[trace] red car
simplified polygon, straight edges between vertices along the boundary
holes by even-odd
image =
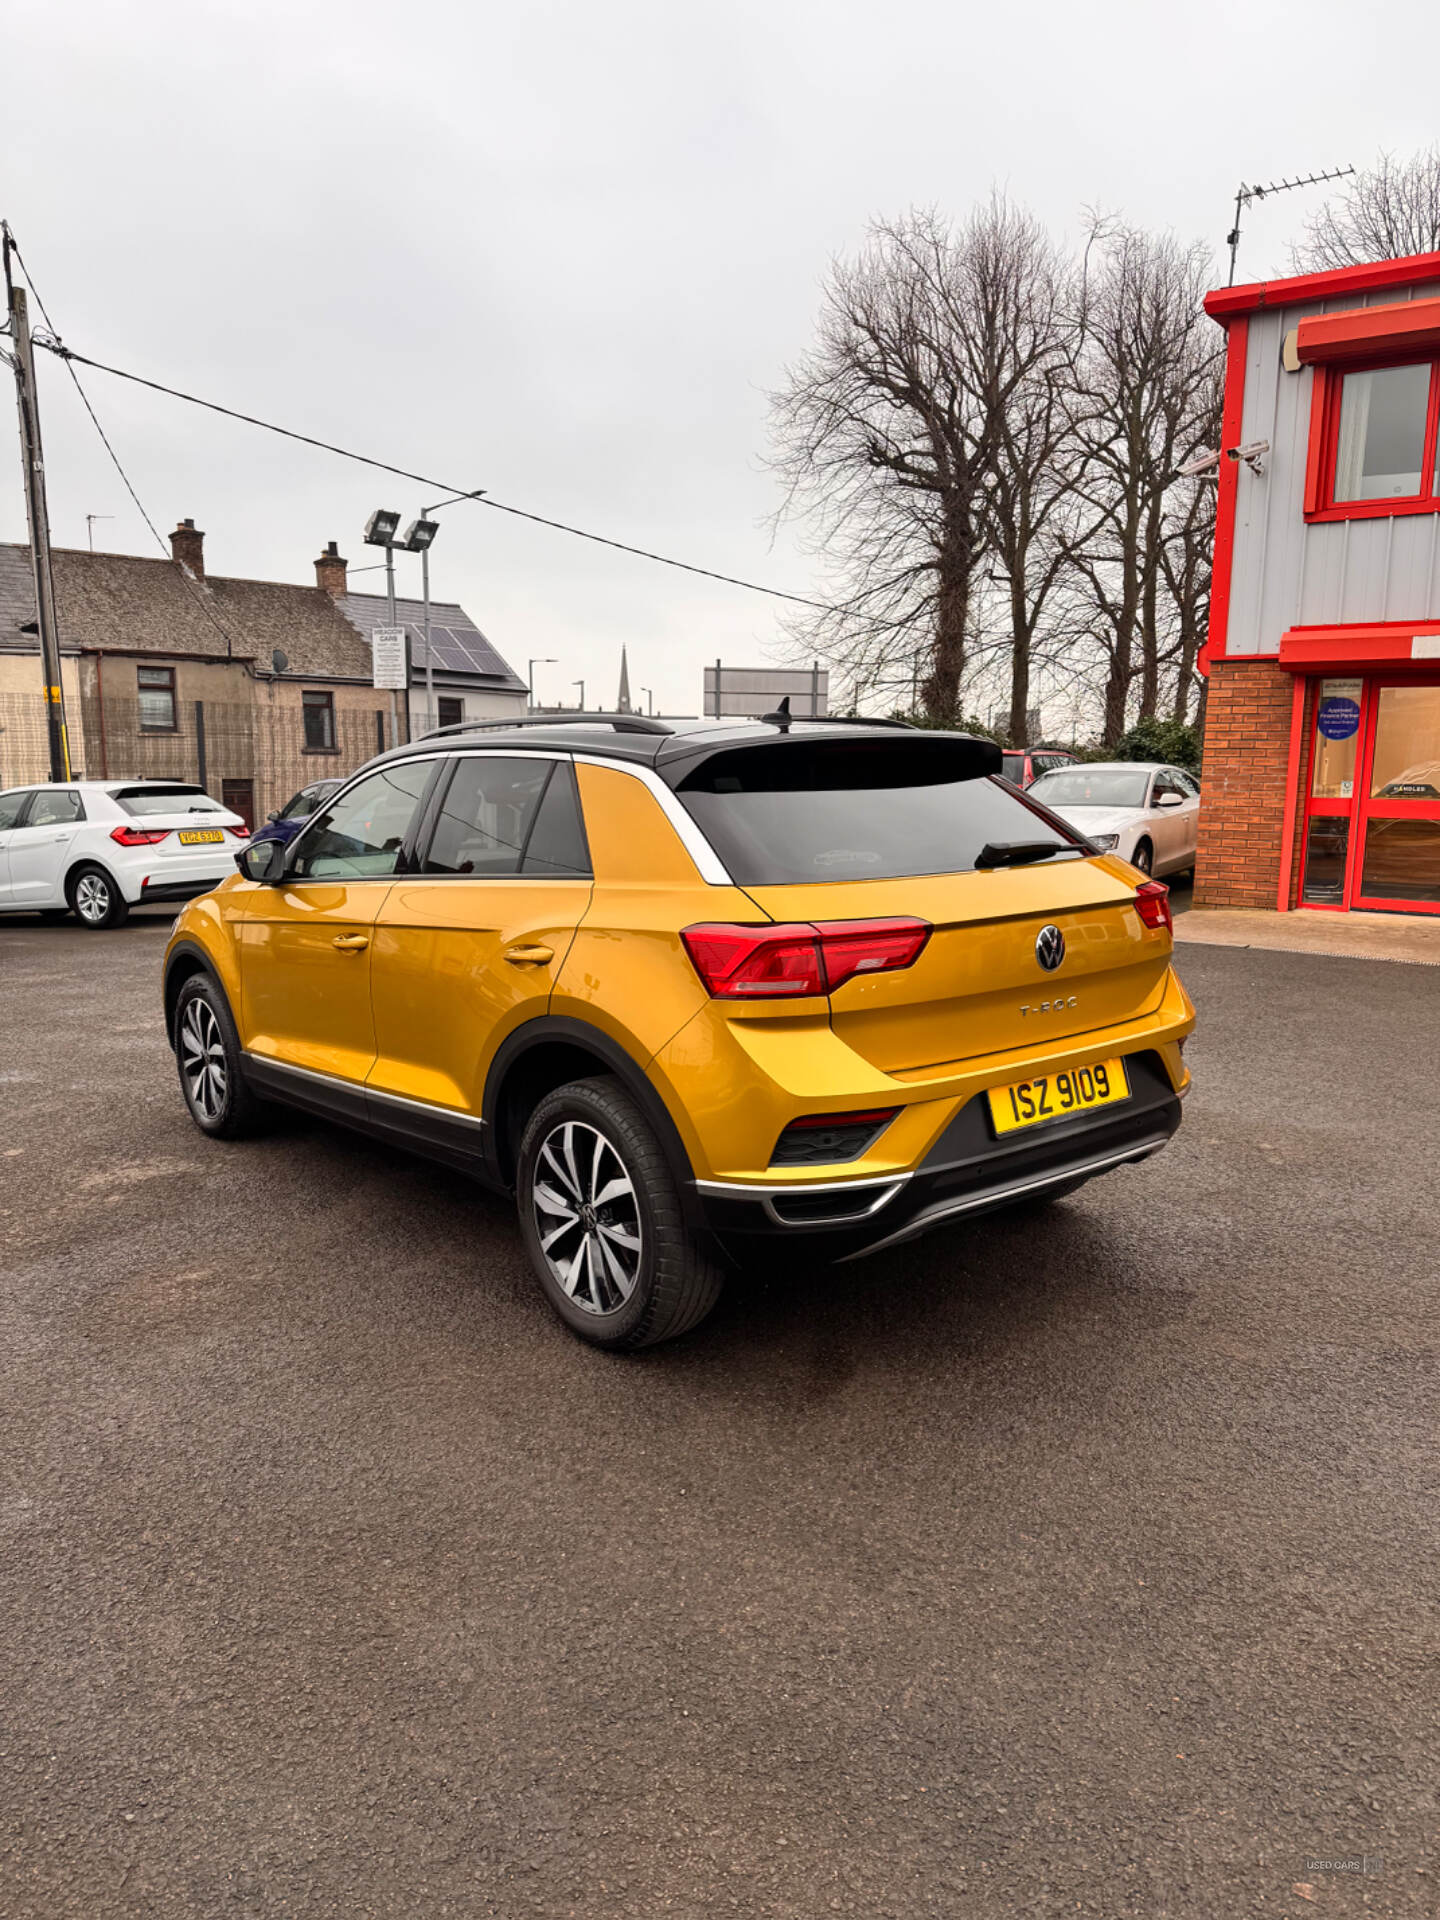
[[[1042,774],[1058,768],[1076,763],[1076,756],[1071,752],[1060,750],[1022,750],[1004,750],[1002,772],[1005,779],[1022,788],[1027,788]]]

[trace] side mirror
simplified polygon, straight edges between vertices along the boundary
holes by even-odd
[[[235,855],[236,864],[243,877],[253,882],[264,884],[276,882],[282,877],[287,849],[281,842],[271,840],[250,843]]]
[[[280,818],[280,814],[275,811],[271,811],[266,816],[267,823],[273,823],[278,822]]]
[[[1162,808],[1169,808],[1184,805],[1184,796],[1170,791],[1157,796],[1156,805]]]

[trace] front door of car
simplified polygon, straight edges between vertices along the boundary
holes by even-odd
[[[84,822],[85,812],[82,796],[76,789],[38,789],[23,823],[9,834],[10,905],[40,909],[63,904],[65,875],[69,865],[73,843]]]
[[[1150,796],[1150,830],[1154,843],[1155,854],[1154,869],[1156,873],[1172,872],[1189,864],[1188,852],[1194,828],[1193,809],[1178,777],[1161,768],[1153,777]]]
[[[11,883],[11,846],[26,815],[33,790],[10,791],[0,795],[0,908],[13,905]]]
[[[240,952],[242,997],[241,1044],[261,1058],[344,1081],[363,1083],[376,1057],[371,995],[372,946],[376,919],[409,849],[425,793],[439,763],[433,758],[385,766],[361,779],[313,817],[295,843],[278,884],[243,884],[222,896]]]
[[[487,1071],[499,1044],[524,1020],[544,1012],[563,959],[592,896],[589,862],[572,762],[536,752],[457,754],[430,803],[413,873],[398,878],[381,907],[375,930],[372,984],[377,1056],[367,1085],[384,1117],[394,1119],[397,1100],[450,1109],[464,1121],[478,1119]]]

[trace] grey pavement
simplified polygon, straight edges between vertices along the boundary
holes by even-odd
[[[113,934],[0,922],[0,1914],[6,1920],[173,1916],[820,1916],[1432,1914],[1436,1908],[1437,1009],[1432,970],[1303,955],[1190,946],[1181,966],[1201,1009],[1186,1127],[1170,1151],[1039,1216],[997,1218],[845,1269],[748,1276],[687,1342],[627,1361],[586,1350],[543,1307],[504,1207],[444,1171],[301,1118],[238,1148],[202,1139],[183,1110],[157,1012],[163,921]],[[1306,1864],[1368,1855],[1368,1877]]]

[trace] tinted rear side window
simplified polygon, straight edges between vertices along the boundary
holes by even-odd
[[[818,742],[813,750],[755,748],[715,757],[680,787],[679,796],[738,883],[756,885],[895,878],[971,870],[986,843],[1053,840],[1057,848],[1077,845],[991,777],[975,777],[976,755],[936,742]]]

